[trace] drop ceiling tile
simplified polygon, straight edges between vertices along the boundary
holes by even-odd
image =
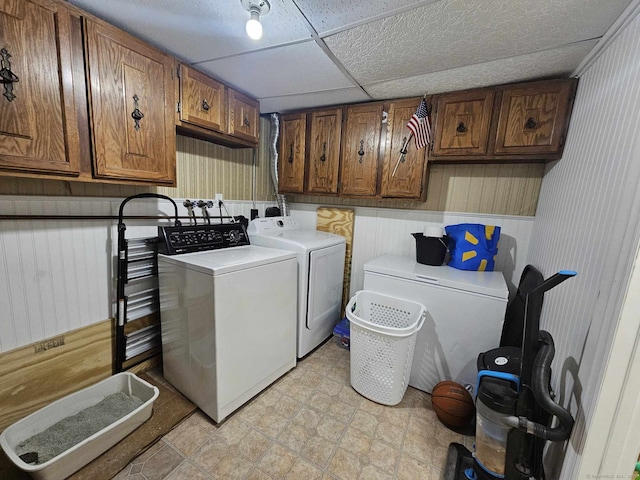
[[[350,87],[355,86],[344,75],[314,41],[307,42],[270,49],[198,64],[196,67],[258,98],[280,96]]]
[[[261,113],[277,112],[284,112],[308,108],[371,101],[370,97],[358,87],[352,87],[350,88],[331,90],[276,97],[260,98],[260,109]]]
[[[444,0],[329,36],[323,39],[336,57],[359,83],[365,84],[428,73],[547,49],[601,36],[620,14],[631,0],[507,0]]]
[[[268,15],[261,17],[264,32],[261,40],[256,41],[249,39],[244,28],[249,15],[237,0],[70,0],[71,3],[139,37],[188,62],[196,62],[214,59],[276,45],[310,38],[310,32],[302,16],[291,0],[271,0],[271,10]]]
[[[546,77],[567,76],[574,71],[580,63],[596,44],[598,40],[591,40],[555,49],[482,63],[459,68],[400,79],[364,86],[365,90],[375,99],[383,99],[422,95],[426,92],[432,94],[507,83],[512,83]]]
[[[348,0],[296,0],[298,5],[306,17],[320,35],[333,30],[342,29],[347,26],[355,26],[371,20],[403,11],[413,6],[420,6],[440,0],[369,0],[365,2],[360,2]]]

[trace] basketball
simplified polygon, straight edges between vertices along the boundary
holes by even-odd
[[[442,381],[435,385],[432,391],[432,406],[439,420],[447,427],[464,427],[471,421],[475,414],[475,408],[473,400],[469,392],[461,385],[452,381]]]

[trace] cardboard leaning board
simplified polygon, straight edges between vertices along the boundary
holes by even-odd
[[[340,235],[346,239],[346,248],[344,274],[343,293],[341,313],[344,313],[344,310],[349,300],[351,265],[355,211],[350,209],[327,207],[319,207],[317,210],[317,230],[323,231]]]

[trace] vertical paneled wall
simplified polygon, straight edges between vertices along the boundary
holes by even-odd
[[[549,478],[574,478],[584,442],[587,434],[600,434],[587,430],[598,395],[599,388],[638,242],[640,202],[638,187],[640,180],[640,54],[640,17],[636,17],[581,76],[563,159],[548,169],[544,179],[529,251],[529,261],[540,268],[547,276],[562,268],[577,269],[578,276],[546,294],[541,326],[553,334],[556,344],[553,385],[562,404],[570,407],[573,414],[577,416],[577,423],[565,455],[560,444],[550,450],[546,460],[550,470],[562,468],[562,474],[555,470]]]
[[[251,148],[233,149],[200,140],[181,136],[177,136],[177,187],[157,187],[155,191],[175,198],[214,199],[216,193],[222,193],[225,199],[238,200],[249,200],[253,198],[254,184],[256,193],[256,200],[267,200],[273,197],[270,178],[266,175],[267,170],[264,156]],[[255,183],[253,168],[254,150],[256,154],[256,168]]]
[[[531,231],[534,223],[534,217],[472,214],[467,213],[412,211],[385,208],[355,207],[355,218],[350,290],[351,295],[363,288],[364,274],[363,266],[366,262],[383,254],[387,253],[415,258],[416,254],[415,240],[410,234],[422,231],[427,224],[448,225],[463,223],[478,223],[501,226],[501,235],[495,269],[503,273],[511,292],[517,284],[521,273],[525,265]],[[315,228],[317,205],[309,204],[292,204],[290,213],[300,219],[305,228]]]
[[[444,211],[508,215],[535,216],[539,192],[545,167],[544,164],[504,164],[437,164],[429,166],[429,176],[426,201],[383,199],[343,199],[332,197],[300,195],[290,195],[291,201],[303,203],[318,203],[332,205],[344,205],[391,208],[438,212]]]
[[[26,221],[0,220],[0,352],[9,350],[106,319],[113,315],[115,276],[113,259],[117,244],[114,221]],[[356,238],[352,286],[362,284],[362,266],[366,260],[385,252],[415,255],[411,231],[420,231],[424,222],[453,223],[464,221],[478,221],[488,223],[506,222],[510,227],[503,230],[501,269],[510,282],[519,275],[520,264],[528,246],[528,237],[537,200],[543,165],[444,165],[432,167],[427,202],[364,200],[346,200],[327,197],[313,197],[313,202],[298,205],[295,209],[315,227],[315,209],[324,203],[357,207]],[[177,143],[178,184],[175,188],[84,183],[54,180],[0,177],[0,214],[88,214],[115,215],[124,197],[143,192],[158,192],[176,199],[180,206],[184,198],[210,200],[222,192],[231,215],[249,215],[249,209],[255,205],[262,216],[266,207],[273,204],[274,198],[270,167],[271,129],[268,119],[261,119],[260,146],[256,151],[254,171],[254,149],[230,149],[199,140],[179,136]]]

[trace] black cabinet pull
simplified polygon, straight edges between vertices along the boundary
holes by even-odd
[[[13,84],[19,81],[19,79],[11,70],[11,64],[9,60],[11,56],[5,47],[0,50],[0,81],[4,86],[4,91],[3,95],[8,101],[12,101],[17,97],[13,92]]]
[[[140,131],[140,121],[143,117],[144,119],[144,114],[140,111],[138,107],[139,98],[136,93],[132,98],[133,98],[134,102],[134,109],[131,115],[135,122],[134,127],[136,131]]]
[[[524,128],[529,130],[534,129],[537,127],[537,123],[533,117],[529,117],[526,122]]]
[[[202,102],[202,109],[205,111],[209,111],[210,109],[211,108],[206,99],[203,99]]]
[[[248,117],[245,116],[243,122],[246,127],[250,127],[250,122],[248,118]]]
[[[457,132],[460,133],[465,133],[467,130],[467,128],[463,122],[460,122],[456,129]]]
[[[293,143],[291,143],[290,146],[290,152],[288,160],[289,163],[293,163]]]
[[[364,140],[361,140],[360,143],[360,148],[358,152],[359,157],[359,163],[362,163],[364,154],[365,154],[363,146],[364,144]]]
[[[320,158],[321,163],[326,161],[326,142],[323,142],[323,152]]]

